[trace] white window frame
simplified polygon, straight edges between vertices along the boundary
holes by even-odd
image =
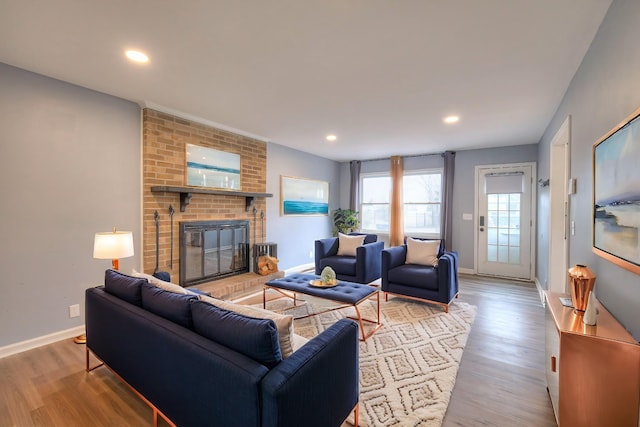
[[[427,169],[404,170],[403,176],[416,175],[420,175],[439,174],[441,178],[441,199],[439,203],[426,203],[429,204],[440,204],[440,215],[442,215],[443,179],[443,168],[429,168]],[[364,188],[363,181],[367,178],[386,177],[390,177],[390,172],[373,172],[369,173],[361,173],[360,180],[360,186],[361,190],[360,192],[359,209],[360,223],[362,224],[363,201],[364,195],[362,188]],[[438,233],[427,233],[425,232],[419,233],[412,232],[408,234],[413,237],[432,238],[436,239],[441,238],[442,230],[440,229]],[[360,232],[372,233],[384,236],[388,236],[389,232],[388,230],[378,230],[361,228]],[[440,227],[441,225],[441,217],[440,219]]]

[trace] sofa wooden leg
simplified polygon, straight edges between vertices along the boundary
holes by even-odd
[[[357,403],[354,409],[354,427],[358,427],[359,425],[359,403]]]

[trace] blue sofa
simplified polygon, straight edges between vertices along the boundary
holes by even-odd
[[[373,234],[353,233],[349,233],[350,236],[357,235],[365,235],[364,244],[356,249],[356,256],[338,256],[339,241],[338,237],[321,239],[315,241],[315,274],[319,276],[325,267],[330,267],[335,271],[337,279],[356,283],[367,284],[381,277],[381,253],[384,247],[384,242],[377,242],[377,235]]]
[[[194,295],[180,295],[157,288],[143,279],[127,276],[107,269],[104,286],[86,289],[87,371],[91,352],[147,401],[154,411],[154,420],[158,413],[178,426],[309,426],[325,427],[339,426],[355,408],[357,417],[358,387],[358,326],[352,320],[342,319],[308,342],[284,360],[281,356],[274,321],[242,316],[201,301]]]

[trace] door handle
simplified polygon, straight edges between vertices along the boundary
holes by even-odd
[[[480,231],[483,232],[484,230],[484,226],[485,218],[484,216],[480,216],[479,219]]]

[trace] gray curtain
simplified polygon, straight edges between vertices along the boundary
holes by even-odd
[[[361,167],[361,161],[354,161],[356,160],[350,162],[350,203],[349,208],[354,211],[358,211],[360,187],[359,184],[360,184],[359,180]]]
[[[449,252],[452,248],[452,230],[453,226],[452,222],[453,218],[452,214],[453,200],[454,171],[455,165],[455,152],[447,151],[441,155],[444,159],[443,184],[442,217],[442,222],[441,226],[442,236],[445,241],[445,249]]]

